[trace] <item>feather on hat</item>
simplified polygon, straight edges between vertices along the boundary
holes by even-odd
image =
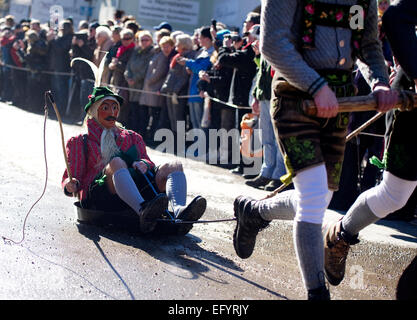
[[[87,63],[91,69],[94,75],[95,80],[94,87],[92,94],[88,97],[89,101],[84,108],[85,112],[88,112],[89,108],[95,103],[106,97],[113,97],[119,102],[120,106],[123,104],[124,99],[120,96],[114,93],[110,88],[102,86],[102,78],[104,70],[106,58],[108,53],[106,53],[101,62],[98,68],[93,62],[83,58],[75,58],[71,60],[71,68],[75,61],[79,61]]]

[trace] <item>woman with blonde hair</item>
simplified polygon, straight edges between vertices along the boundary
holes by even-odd
[[[161,89],[161,93],[169,94],[173,97],[167,97],[166,101],[171,130],[175,133],[177,132],[177,125],[180,121],[185,122],[186,116],[186,111],[187,99],[183,98],[177,99],[178,96],[184,95],[188,95],[189,81],[190,76],[185,67],[177,62],[177,58],[181,56],[187,58],[194,58],[196,53],[193,50],[193,45],[192,38],[188,35],[182,34],[177,36],[176,41],[176,48],[177,54],[171,60],[167,77]]]
[[[136,34],[137,44],[127,65],[124,75],[130,89],[143,90],[144,83],[149,63],[155,54],[154,49],[152,35],[149,31],[141,31]],[[139,133],[144,137],[145,137],[149,120],[148,107],[141,105],[140,100],[141,96],[141,92],[134,91],[130,91],[129,95],[130,109],[128,127]]]
[[[149,131],[149,135],[147,143],[153,142],[154,135],[157,129],[167,127],[168,116],[166,108],[166,100],[165,96],[154,94],[159,92],[165,80],[168,73],[170,60],[175,53],[175,42],[170,36],[161,37],[159,44],[159,49],[152,58],[149,64],[144,81],[143,92],[141,95],[139,104],[148,108],[150,117],[152,118]]]

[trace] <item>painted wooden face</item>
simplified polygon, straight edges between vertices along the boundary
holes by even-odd
[[[115,126],[115,124],[120,112],[120,106],[116,101],[109,99],[107,99],[103,101],[98,109],[98,120],[99,122],[104,128],[109,129]]]

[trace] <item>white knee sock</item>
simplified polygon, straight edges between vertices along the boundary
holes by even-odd
[[[298,181],[298,187],[299,191],[291,190],[280,193],[273,198],[259,201],[259,211],[261,216],[264,220],[271,221],[275,219],[286,220],[292,220],[296,215],[297,206],[301,193],[300,188],[304,192],[311,188],[312,192],[309,192],[312,198],[302,200],[303,210],[298,213],[299,220],[312,223],[321,223],[322,217],[330,202],[333,192],[328,190],[327,189],[326,177],[327,177],[324,166],[323,168],[317,167],[305,171],[297,175],[298,179],[295,183],[296,185]],[[305,187],[300,187],[301,182],[300,179],[303,181],[312,181],[314,185],[308,186],[306,183]],[[316,198],[323,203],[320,210],[320,205],[314,204],[314,198]],[[324,195],[324,202],[319,199]],[[316,213],[318,213],[316,217],[311,217]],[[311,212],[308,211],[311,205]],[[321,174],[323,178],[318,178]]]
[[[293,179],[297,201],[296,215],[294,221],[293,237],[294,245],[300,270],[306,290],[317,289],[325,284],[324,277],[324,248],[321,228],[325,212],[330,202],[333,192],[328,190],[327,175],[325,165],[320,165],[301,172]]]
[[[381,219],[393,212],[402,208],[407,202],[417,185],[417,181],[412,181],[401,179],[390,173],[385,171],[383,175],[383,180],[379,185],[366,191],[366,201],[372,211],[377,217]]]
[[[342,219],[342,226],[350,235],[355,236],[363,229],[369,225],[385,217],[391,213],[402,208],[407,202],[412,193],[416,187],[417,181],[409,181],[399,178],[388,172],[384,172],[383,179],[381,183],[377,186],[368,190],[361,194]]]
[[[286,220],[294,220],[297,205],[295,191],[293,190],[289,190],[278,194],[272,198],[264,200],[259,201],[259,212],[261,216],[264,220],[271,221],[275,219]]]
[[[297,175],[293,180],[296,194],[297,206],[295,220],[316,224],[322,224],[325,212],[330,202],[333,192],[328,190],[326,166],[324,164],[306,170],[299,173]]]
[[[112,178],[115,189],[118,196],[132,208],[138,215],[141,209],[141,205],[144,201],[144,200],[130,174],[128,169],[123,168],[119,170],[114,173]]]

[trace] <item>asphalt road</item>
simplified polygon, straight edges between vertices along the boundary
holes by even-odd
[[[4,119],[0,129],[0,235],[20,242],[25,217],[29,209],[41,197],[47,173],[48,178],[45,193],[30,213],[26,222],[23,244],[0,243],[0,299],[9,300],[23,299],[60,300],[282,300],[306,299],[292,244],[292,223],[288,221],[277,221],[260,235],[254,256],[247,260],[239,259],[234,252],[232,241],[234,222],[227,222],[195,225],[191,232],[185,237],[163,236],[141,236],[127,231],[83,225],[78,223],[73,199],[64,196],[60,183],[65,166],[57,120],[48,120],[46,127],[46,154],[48,169],[46,173],[43,139],[43,115],[31,113],[9,105],[0,104],[0,111]],[[417,250],[417,234],[415,225],[403,224],[399,230],[383,224],[371,230],[369,237],[362,241],[352,259],[352,266],[358,265],[365,270],[364,285],[352,282],[353,276],[339,287],[331,289],[333,299],[393,299],[397,280]],[[198,194],[207,198],[208,208],[203,219],[208,220],[233,218],[232,204],[235,197],[241,194],[249,194],[256,198],[263,198],[267,193],[244,186],[242,178],[223,169],[187,159],[182,159],[188,180],[189,200]],[[173,155],[161,153],[150,149],[148,154],[157,164],[175,159]],[[81,126],[64,124],[65,139],[82,132]],[[329,212],[330,219],[338,219],[338,213]]]

